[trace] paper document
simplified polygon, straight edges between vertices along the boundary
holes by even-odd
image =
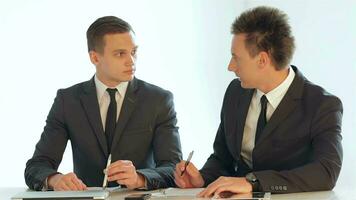
[[[117,186],[119,187],[107,187],[106,186],[105,191],[111,192],[109,193],[118,192],[123,192],[129,190],[126,188],[121,188],[121,186]],[[87,187],[87,190],[92,191],[99,191],[101,190],[102,192],[103,188],[101,187]]]
[[[17,200],[36,199],[105,199],[109,196],[109,192],[105,190],[86,190],[84,191],[28,191],[19,193],[12,197],[13,200]]]
[[[34,191],[30,190],[23,192],[19,193],[12,197],[13,200],[32,199],[106,199],[109,195],[109,193],[124,192],[128,190],[126,188],[114,187],[106,188],[105,190],[101,187],[88,187],[87,190],[83,191]]]
[[[198,193],[199,193],[205,188],[190,188],[186,189],[176,188],[168,188],[166,189],[162,189],[157,192],[153,193],[152,194],[153,197],[196,197]]]

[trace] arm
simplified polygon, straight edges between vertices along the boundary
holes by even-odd
[[[152,189],[168,187],[174,186],[174,179],[173,174],[175,166],[182,158],[181,148],[178,130],[176,126],[177,121],[176,117],[176,113],[174,109],[173,97],[171,93],[166,93],[162,100],[158,103],[157,109],[156,126],[154,132],[153,146],[154,158],[156,164],[156,168],[152,169],[141,169],[136,171],[141,174],[145,177],[147,185],[147,189],[151,190]]]
[[[223,121],[221,121],[214,143],[213,148],[214,146],[214,152],[208,159],[204,165],[200,172],[204,180],[204,185],[206,186],[221,176],[228,176],[231,174],[228,166],[232,166],[233,157],[232,157],[227,148],[225,141],[226,141],[224,132],[223,127]]]
[[[41,190],[47,177],[56,174],[59,165],[62,159],[63,153],[66,147],[68,138],[64,120],[63,100],[62,98],[61,91],[59,90],[56,97],[51,109],[49,113],[46,121],[46,125],[39,141],[36,146],[35,151],[32,158],[26,163],[25,174],[25,179],[26,183],[30,189],[37,190]]]
[[[342,164],[341,128],[342,114],[343,110],[340,100],[334,97],[328,98],[322,102],[315,115],[311,124],[311,141],[312,151],[309,163],[303,166],[289,170],[277,171],[269,170],[253,172],[260,182],[261,189],[264,191],[270,191],[276,193],[283,193],[300,192],[322,190],[330,190],[335,186]]]

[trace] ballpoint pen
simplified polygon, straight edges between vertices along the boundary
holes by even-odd
[[[104,175],[103,186],[102,186],[104,190],[107,186],[107,182],[108,174],[108,168],[111,163],[111,155],[110,153],[108,158],[106,167]]]
[[[185,172],[187,167],[190,162],[190,161],[192,158],[194,151],[195,150],[191,151],[188,157],[186,163],[185,161],[184,169],[181,173],[181,177]]]

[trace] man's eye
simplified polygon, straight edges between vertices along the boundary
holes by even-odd
[[[232,56],[232,61],[233,59],[236,63],[238,60],[236,56]]]
[[[120,57],[124,55],[126,53],[122,52],[118,52],[117,54],[116,52],[116,56]]]

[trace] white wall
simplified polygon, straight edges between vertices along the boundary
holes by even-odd
[[[94,68],[88,60],[85,33],[87,28],[96,18],[106,15],[115,15],[128,21],[133,27],[136,33],[139,47],[137,69],[137,77],[170,90],[174,93],[184,157],[192,150],[196,150],[193,160],[200,168],[212,151],[212,145],[219,122],[219,116],[223,95],[228,84],[233,79],[234,75],[226,70],[230,55],[230,27],[235,17],[247,8],[259,5],[268,5],[275,6],[283,10],[289,15],[297,43],[297,50],[293,61],[308,78],[341,98],[344,104],[343,136],[344,154],[344,164],[339,183],[343,185],[354,182],[348,175],[356,168],[356,158],[352,154],[356,149],[353,144],[356,138],[352,133],[356,112],[356,86],[356,75],[354,46],[356,46],[355,35],[356,1],[309,1],[305,0],[295,1],[248,1],[226,0],[222,1],[206,0],[176,0],[168,1],[162,0],[140,1],[136,0],[126,1],[75,1],[65,0],[59,1],[39,0],[35,1],[15,0],[10,1],[0,0],[0,69],[1,73],[0,86],[0,122],[1,126],[0,155],[0,187],[9,186],[25,186],[23,172],[27,159],[31,157],[44,126],[46,117],[54,99],[57,89],[68,87],[76,83],[90,79],[94,72]],[[71,151],[68,147],[60,168],[62,172],[72,171]]]

